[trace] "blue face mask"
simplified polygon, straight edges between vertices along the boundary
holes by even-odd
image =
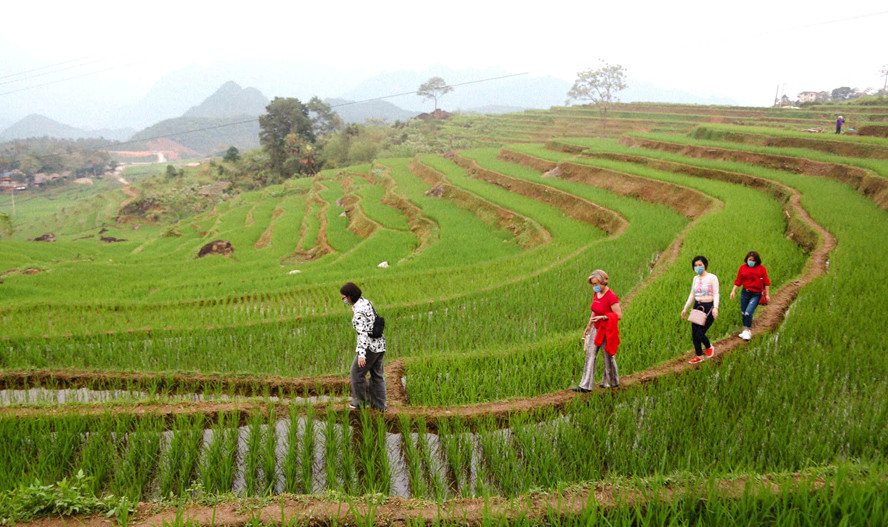
[[[593,291],[597,293],[600,293],[602,290],[602,286],[598,285],[594,285],[596,286],[593,286]]]
[[[750,267],[754,267],[756,264],[757,263],[753,260],[749,260],[748,259],[747,264]]]
[[[347,298],[343,298],[343,303],[348,306],[352,306]]]
[[[697,274],[701,274],[705,271],[705,267],[703,266],[698,266],[694,268],[695,273]]]

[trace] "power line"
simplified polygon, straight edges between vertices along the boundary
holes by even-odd
[[[82,58],[72,59],[58,63],[40,67],[16,73],[8,74],[4,75],[0,75],[0,79],[2,79],[24,75],[35,72],[64,65],[73,62],[86,59]]]
[[[753,36],[761,36],[776,33],[792,31],[834,24],[878,16],[884,15],[888,14],[887,10],[878,12],[860,15],[839,19],[818,22],[805,25],[785,28],[775,28],[775,29],[757,33]]]
[[[0,96],[7,95],[20,92],[51,85],[97,74],[134,65],[136,62],[121,65],[117,65],[102,69],[86,73],[52,81],[41,84],[26,87],[0,93]]]
[[[49,71],[45,71],[31,75],[26,76],[22,78],[0,81],[0,85],[23,82],[35,78],[58,73],[72,69],[100,62],[99,58],[94,60],[89,60],[73,65],[61,68],[52,69]],[[17,76],[15,75],[9,75],[12,76]],[[24,74],[17,74],[22,75]]]

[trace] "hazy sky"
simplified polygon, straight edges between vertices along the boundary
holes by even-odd
[[[596,66],[599,59],[625,66],[631,78],[704,96],[724,96],[748,105],[770,105],[778,87],[793,99],[802,90],[829,90],[841,86],[882,88],[884,81],[879,72],[888,62],[888,4],[883,0],[840,2],[781,0],[731,2],[616,1],[606,7],[592,0],[532,2],[464,0],[430,3],[410,1],[240,2],[167,1],[135,2],[81,0],[5,2],[0,27],[0,109],[26,115],[46,106],[46,97],[72,105],[122,104],[140,99],[161,74],[195,64],[206,66],[220,60],[236,58],[281,57],[321,61],[340,68],[362,70],[366,75],[403,69],[422,70],[438,63],[455,69],[499,67],[507,71],[555,76],[572,82],[578,71]]]

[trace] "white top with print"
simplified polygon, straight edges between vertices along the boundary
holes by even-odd
[[[695,276],[693,280],[690,294],[685,305],[685,309],[691,306],[693,300],[701,301],[701,299],[712,299],[713,303],[713,308],[718,308],[720,299],[719,288],[719,282],[717,276],[711,273],[701,276]]]
[[[367,299],[362,297],[352,306],[353,314],[352,324],[357,333],[357,341],[356,352],[359,357],[365,358],[367,350],[374,353],[384,353],[386,350],[386,342],[384,336],[377,339],[370,337],[375,319],[374,311],[372,303]]]

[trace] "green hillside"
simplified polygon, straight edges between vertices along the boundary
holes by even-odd
[[[248,191],[220,184],[219,163],[184,167],[182,174],[167,174],[165,165],[127,168],[123,180],[16,197],[15,232],[0,239],[0,442],[0,518],[29,519],[13,509],[27,480],[53,484],[84,471],[83,496],[149,502],[171,514],[193,505],[194,524],[209,525],[218,500],[232,501],[226,522],[411,522],[616,525],[878,525],[887,520],[888,360],[881,351],[888,253],[888,139],[853,132],[888,120],[888,106],[830,106],[790,109],[622,103],[611,108],[605,125],[594,108],[572,107],[489,116],[464,116],[398,129],[409,139],[381,150],[374,161]],[[356,282],[386,320],[388,411],[348,411],[348,372],[354,357],[354,331],[338,290],[347,281]],[[579,345],[593,294],[585,279],[593,269],[605,269],[621,304],[618,389],[575,394],[585,356]],[[691,325],[679,316],[693,277],[691,261],[702,253],[721,282],[721,313],[709,331],[716,356],[692,367]],[[760,251],[771,280],[772,302],[756,311],[752,341],[741,341],[739,304],[728,295],[748,250]],[[162,122],[141,138],[209,127],[210,119],[185,119]],[[219,152],[212,139],[171,137],[199,152]],[[232,254],[197,256],[213,240],[230,241]],[[839,136],[828,132],[838,110],[853,130]],[[3,194],[0,212],[11,211],[11,196]],[[56,242],[30,241],[51,231]],[[88,510],[107,512],[110,500]]]

